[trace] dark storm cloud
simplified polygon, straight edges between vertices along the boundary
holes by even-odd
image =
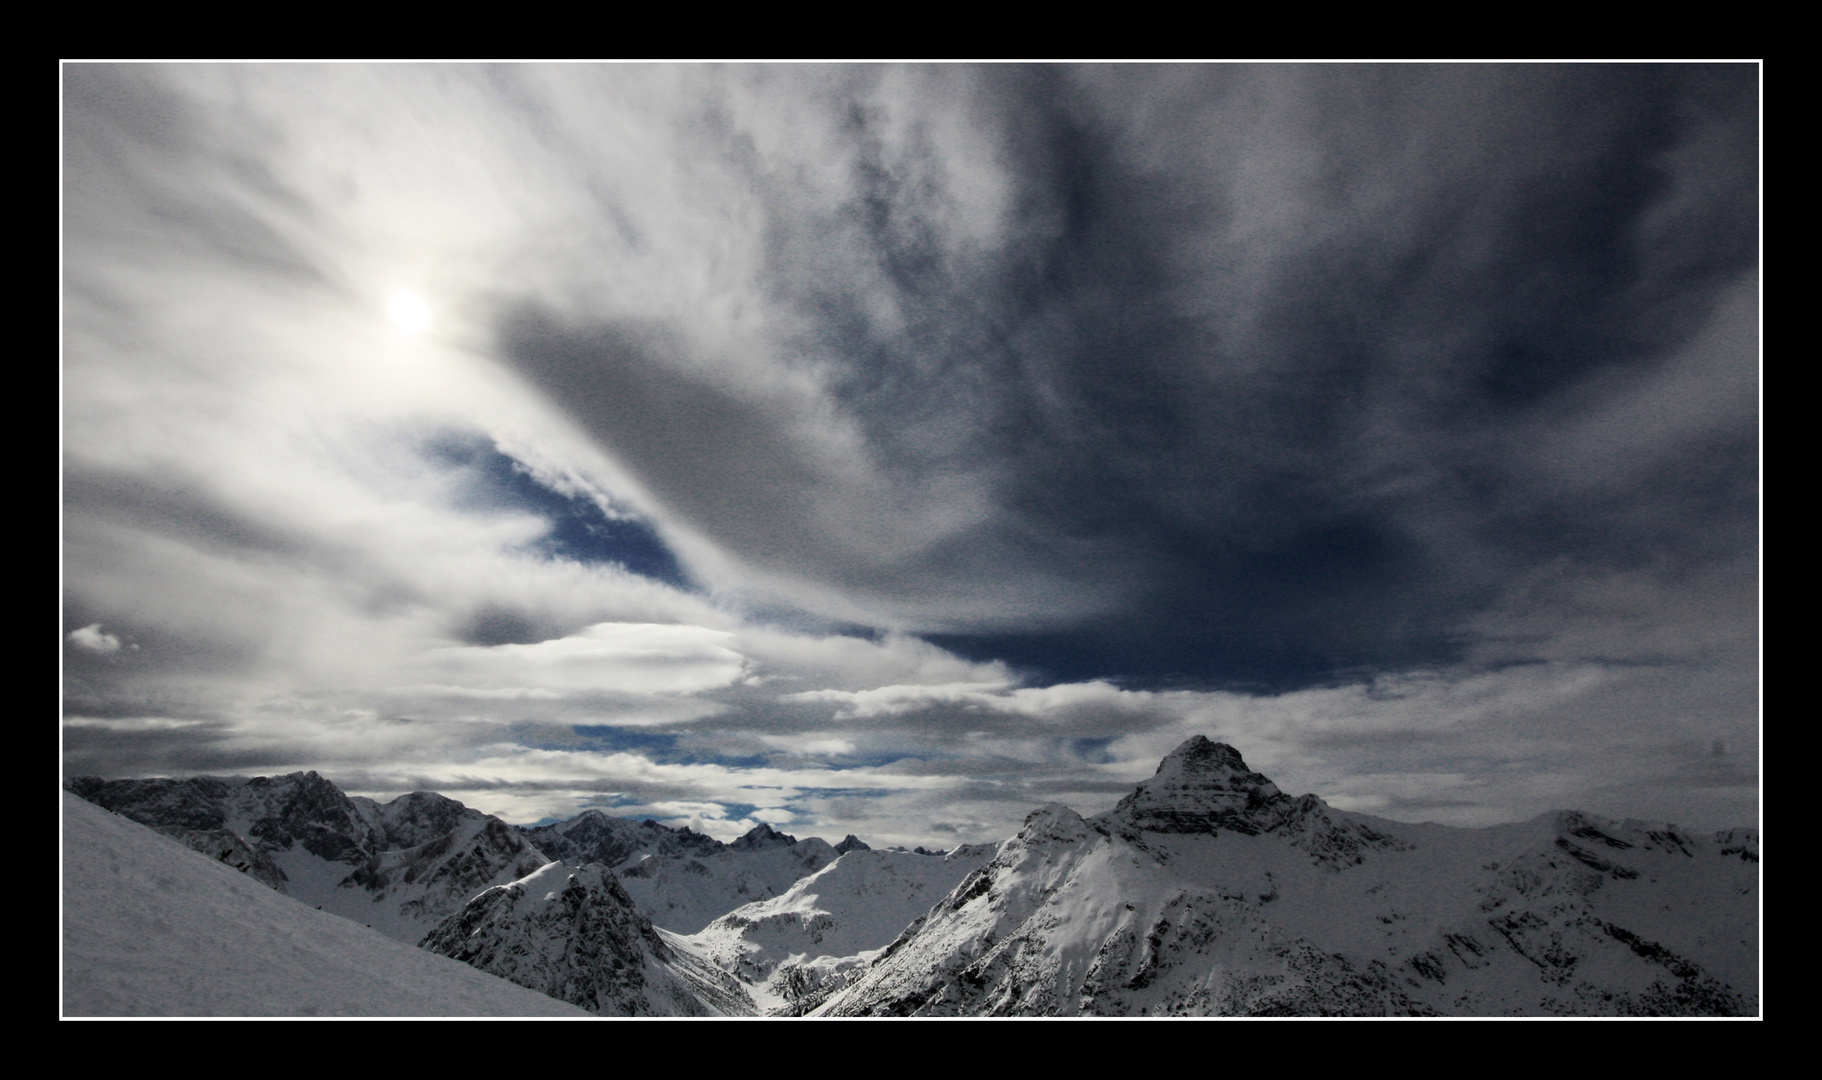
[[[735,550],[773,552],[794,569],[807,569],[795,556],[816,541],[804,535],[802,523],[813,515],[820,479],[800,448],[792,446],[787,417],[767,414],[766,408],[678,370],[664,358],[684,349],[674,336],[651,328],[564,326],[539,313],[526,310],[501,327],[502,349],[516,370],[573,413],[596,438],[637,461],[644,481],[665,494],[679,518],[724,532]]]
[[[1013,190],[1004,242],[985,250],[945,242],[944,215],[962,181],[930,141],[892,128],[858,74],[844,86],[847,188],[830,198],[747,164],[736,131],[720,147],[765,208],[766,293],[798,319],[779,352],[812,362],[837,416],[862,434],[858,452],[898,496],[935,476],[971,476],[991,492],[986,515],[907,550],[882,554],[841,533],[850,521],[935,513],[835,478],[828,457],[795,437],[790,402],[733,378],[715,378],[686,333],[611,322],[577,326],[525,308],[501,324],[512,365],[567,409],[682,518],[752,563],[876,597],[1027,588],[1005,602],[1034,633],[935,602],[913,623],[964,655],[1007,660],[1042,678],[1118,677],[1277,689],[1360,669],[1447,663],[1463,656],[1462,621],[1495,601],[1504,582],[1557,558],[1595,567],[1695,566],[1750,553],[1757,418],[1725,399],[1667,432],[1616,415],[1581,467],[1612,478],[1618,461],[1650,464],[1598,488],[1537,468],[1538,442],[1592,409],[1621,406],[1665,374],[1756,260],[1755,68],[1642,66],[998,69],[927,76],[988,131]]]
[[[65,775],[97,775],[110,778],[141,776],[233,775],[248,770],[283,773],[289,764],[307,767],[308,757],[238,749],[229,745],[229,724],[212,722],[160,722],[149,720],[138,723],[66,723],[63,734]]]

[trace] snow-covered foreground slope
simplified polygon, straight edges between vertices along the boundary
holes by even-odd
[[[878,952],[967,876],[991,860],[997,845],[967,845],[941,857],[904,851],[873,851],[858,846],[815,873],[800,879],[778,897],[747,904],[724,915],[694,935],[672,938],[680,949],[694,953],[746,983],[756,1003],[768,1011],[782,1011],[811,994],[830,992],[864,970]]]
[[[357,924],[307,907],[232,867],[66,792],[64,799],[63,1015],[72,1016],[331,1016],[335,1015],[587,1017],[581,1010],[448,959],[388,939]]]
[[[621,888],[608,868],[595,863],[575,871],[554,861],[522,879],[482,892],[428,936],[422,947],[604,1016],[676,1016],[753,1015],[757,1009],[737,981],[719,970],[673,948]]]
[[[116,780],[77,777],[70,786],[83,797],[229,863],[306,904],[353,920],[400,941],[412,945],[482,889],[518,878],[550,861],[514,827],[433,792],[414,792],[385,804],[347,795],[313,771],[278,777]]]
[[[1698,836],[1660,824],[1610,821],[1567,811],[1516,825],[1477,830],[1407,825],[1334,811],[1312,796],[1292,799],[1245,765],[1233,748],[1197,737],[1167,756],[1156,775],[1109,813],[1088,821],[1055,803],[1034,813],[1017,836],[893,943],[863,977],[822,1004],[816,1015],[1311,1015],[1754,1014],[1757,1010],[1757,847],[1753,829]]]

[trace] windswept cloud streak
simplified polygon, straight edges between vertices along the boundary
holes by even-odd
[[[908,841],[1000,836],[1037,800],[1098,809],[1189,733],[1226,737],[1284,785],[1373,812],[1467,822],[1509,819],[1557,805],[1726,825],[1757,810],[1758,70],[1750,65],[589,66],[95,65],[64,68],[66,770],[112,774],[316,769],[376,793],[423,785],[528,820],[597,804],[729,830],[754,821]]]

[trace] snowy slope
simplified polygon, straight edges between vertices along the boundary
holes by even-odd
[[[842,853],[819,838],[798,839],[761,824],[728,845],[686,828],[674,830],[653,821],[612,817],[594,809],[568,821],[525,829],[524,834],[546,854],[576,868],[595,861],[614,869],[625,889],[658,926],[677,934],[694,934],[717,917],[741,905],[779,895],[804,876],[822,869]]]
[[[658,926],[679,934],[693,934],[726,912],[748,903],[779,896],[805,875],[816,872],[839,858],[831,845],[817,837],[801,841],[761,824],[739,839],[712,852],[641,855],[615,868],[623,887]]]
[[[69,787],[87,799],[227,861],[307,905],[349,918],[411,945],[481,890],[521,877],[549,860],[513,827],[433,792],[413,792],[384,805],[346,794],[313,771],[279,777],[118,780],[76,778]]]
[[[863,977],[822,1004],[816,1014],[1008,1015],[1751,1014],[1757,1011],[1757,851],[1752,829],[1699,837],[1664,824],[1610,821],[1568,811],[1513,825],[1478,830],[1400,824],[1332,810],[1311,795],[1293,799],[1247,767],[1232,748],[1197,737],[1166,757],[1156,775],[1109,813],[1088,821],[1056,803],[1032,814],[1023,830],[892,945]]]
[[[845,854],[820,870],[797,881],[781,895],[739,907],[693,935],[677,939],[677,944],[741,979],[762,1009],[779,1010],[812,992],[831,990],[866,967],[876,953],[966,877],[992,859],[996,845],[970,845],[940,857],[903,851],[873,851],[854,843]]]
[[[574,870],[555,860],[519,880],[482,892],[425,938],[423,947],[603,1016],[678,1016],[753,1015],[755,1007],[736,981],[717,970],[673,949],[615,881],[612,871],[598,863]]]
[[[302,906],[242,872],[66,792],[64,799],[63,1015],[71,1016],[334,1016],[338,1015],[586,1017],[580,1010],[453,961],[395,942],[351,922]]]

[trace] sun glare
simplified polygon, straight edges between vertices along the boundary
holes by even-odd
[[[415,334],[427,329],[430,321],[430,313],[427,305],[418,294],[410,292],[398,292],[393,295],[388,303],[388,315],[391,322],[400,329],[408,333]]]

